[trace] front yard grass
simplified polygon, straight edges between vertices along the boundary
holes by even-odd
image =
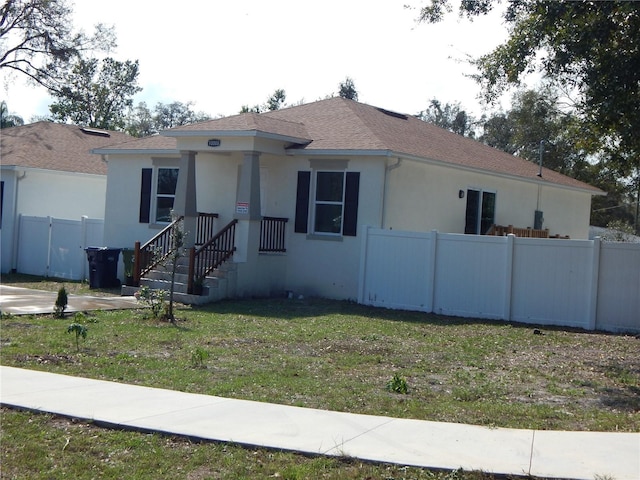
[[[640,431],[640,339],[630,335],[618,335],[453,318],[419,313],[376,309],[345,302],[318,300],[263,299],[221,302],[204,307],[177,309],[177,326],[151,318],[148,310],[87,313],[80,321],[89,329],[77,352],[74,338],[65,331],[74,318],[4,316],[1,321],[0,346],[1,364],[189,392],[300,406],[377,415],[517,428],[622,431]],[[292,478],[403,478],[399,467],[365,465],[345,460],[309,458],[259,450],[249,451],[232,446],[191,443],[187,441],[128,432],[99,432],[88,424],[4,410],[3,415],[2,470],[19,468],[12,459],[20,429],[11,426],[26,422],[46,436],[75,438],[84,434],[105,440],[105,450],[117,450],[107,461],[125,460],[138,447],[115,447],[121,434],[145,450],[182,451],[186,459],[215,454],[238,467],[245,457],[254,458],[253,467],[268,465],[266,477],[229,469],[228,476],[209,473],[193,477],[178,474],[175,478],[263,478],[291,469]],[[404,395],[386,387],[395,376],[405,380],[409,391]],[[442,478],[450,474],[416,471],[404,478]],[[308,467],[316,470],[311,474],[297,474]],[[17,441],[17,445],[31,443],[32,437]],[[189,469],[205,468],[197,460]],[[134,478],[164,478],[158,474]]]

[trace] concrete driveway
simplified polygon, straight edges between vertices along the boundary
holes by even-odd
[[[53,292],[1,285],[0,290],[0,310],[3,314],[22,315],[53,313],[54,306],[57,296],[57,292]],[[72,312],[98,310],[109,310],[132,309],[142,307],[133,296],[116,296],[112,297],[77,295],[69,294],[67,312]]]

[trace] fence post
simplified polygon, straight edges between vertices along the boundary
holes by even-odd
[[[589,301],[589,315],[587,321],[587,329],[591,330],[595,330],[597,326],[597,305],[598,295],[599,273],[600,259],[601,241],[601,237],[595,237],[593,241],[592,251],[591,274],[591,279],[589,293],[590,296]]]
[[[504,280],[505,284],[504,301],[503,316],[503,320],[507,321],[511,320],[513,274],[513,263],[515,239],[516,237],[512,232],[506,236],[506,251],[505,274]]]
[[[81,263],[82,266],[81,271],[81,279],[88,280],[87,269],[88,261],[86,256],[87,240],[88,235],[87,230],[87,224],[88,216],[84,215],[81,218],[81,247],[80,245],[81,250],[80,255],[83,261]]]
[[[368,254],[368,243],[370,231],[370,227],[364,224],[361,228],[362,235],[360,255],[359,279],[358,286],[358,300],[357,300],[359,304],[364,304],[365,285],[366,275],[366,265]]]
[[[427,276],[426,281],[428,282],[427,289],[427,296],[425,304],[427,313],[432,313],[434,310],[434,299],[436,276],[436,267],[435,269],[437,253],[438,231],[433,229],[431,232],[431,241],[429,251],[429,260],[430,262],[427,267]]]

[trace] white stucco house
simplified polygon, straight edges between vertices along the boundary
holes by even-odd
[[[155,136],[93,150],[106,159],[108,166],[104,239],[108,246],[130,248],[138,241],[144,244],[168,225],[170,211],[185,217],[185,231],[192,232],[202,214],[215,214],[216,232],[229,225],[232,239],[231,256],[226,262],[234,266],[229,295],[274,295],[288,291],[331,298],[353,299],[357,297],[362,227],[456,233],[487,234],[493,224],[533,227],[537,219],[550,234],[588,239],[591,196],[604,193],[589,185],[547,169],[540,171],[537,165],[434,126],[414,117],[337,97],[261,114],[242,114],[172,129]],[[198,235],[187,234],[187,243],[203,244]],[[208,249],[221,251],[219,243]],[[202,272],[197,264],[190,272]]]
[[[27,255],[34,239],[19,233],[19,220],[21,216],[48,217],[78,221],[84,216],[96,219],[104,218],[107,171],[106,164],[101,157],[91,153],[92,149],[115,143],[120,143],[132,137],[125,134],[50,122],[39,122],[0,130],[1,187],[0,198],[1,265],[3,274],[16,269],[19,246]]]

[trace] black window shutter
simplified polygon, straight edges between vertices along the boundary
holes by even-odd
[[[3,209],[4,201],[4,181],[0,181],[0,229],[2,226]]]
[[[360,172],[347,172],[346,177],[345,199],[343,227],[343,235],[348,236],[356,236],[357,232],[358,199],[359,195],[359,186]]]
[[[142,223],[150,223],[151,198],[152,174],[152,168],[143,168],[142,170],[140,199],[139,222]]]
[[[308,233],[308,224],[309,200],[310,186],[311,172],[307,171],[298,171],[297,188],[296,206],[295,217],[295,226],[294,231],[297,233]]]

